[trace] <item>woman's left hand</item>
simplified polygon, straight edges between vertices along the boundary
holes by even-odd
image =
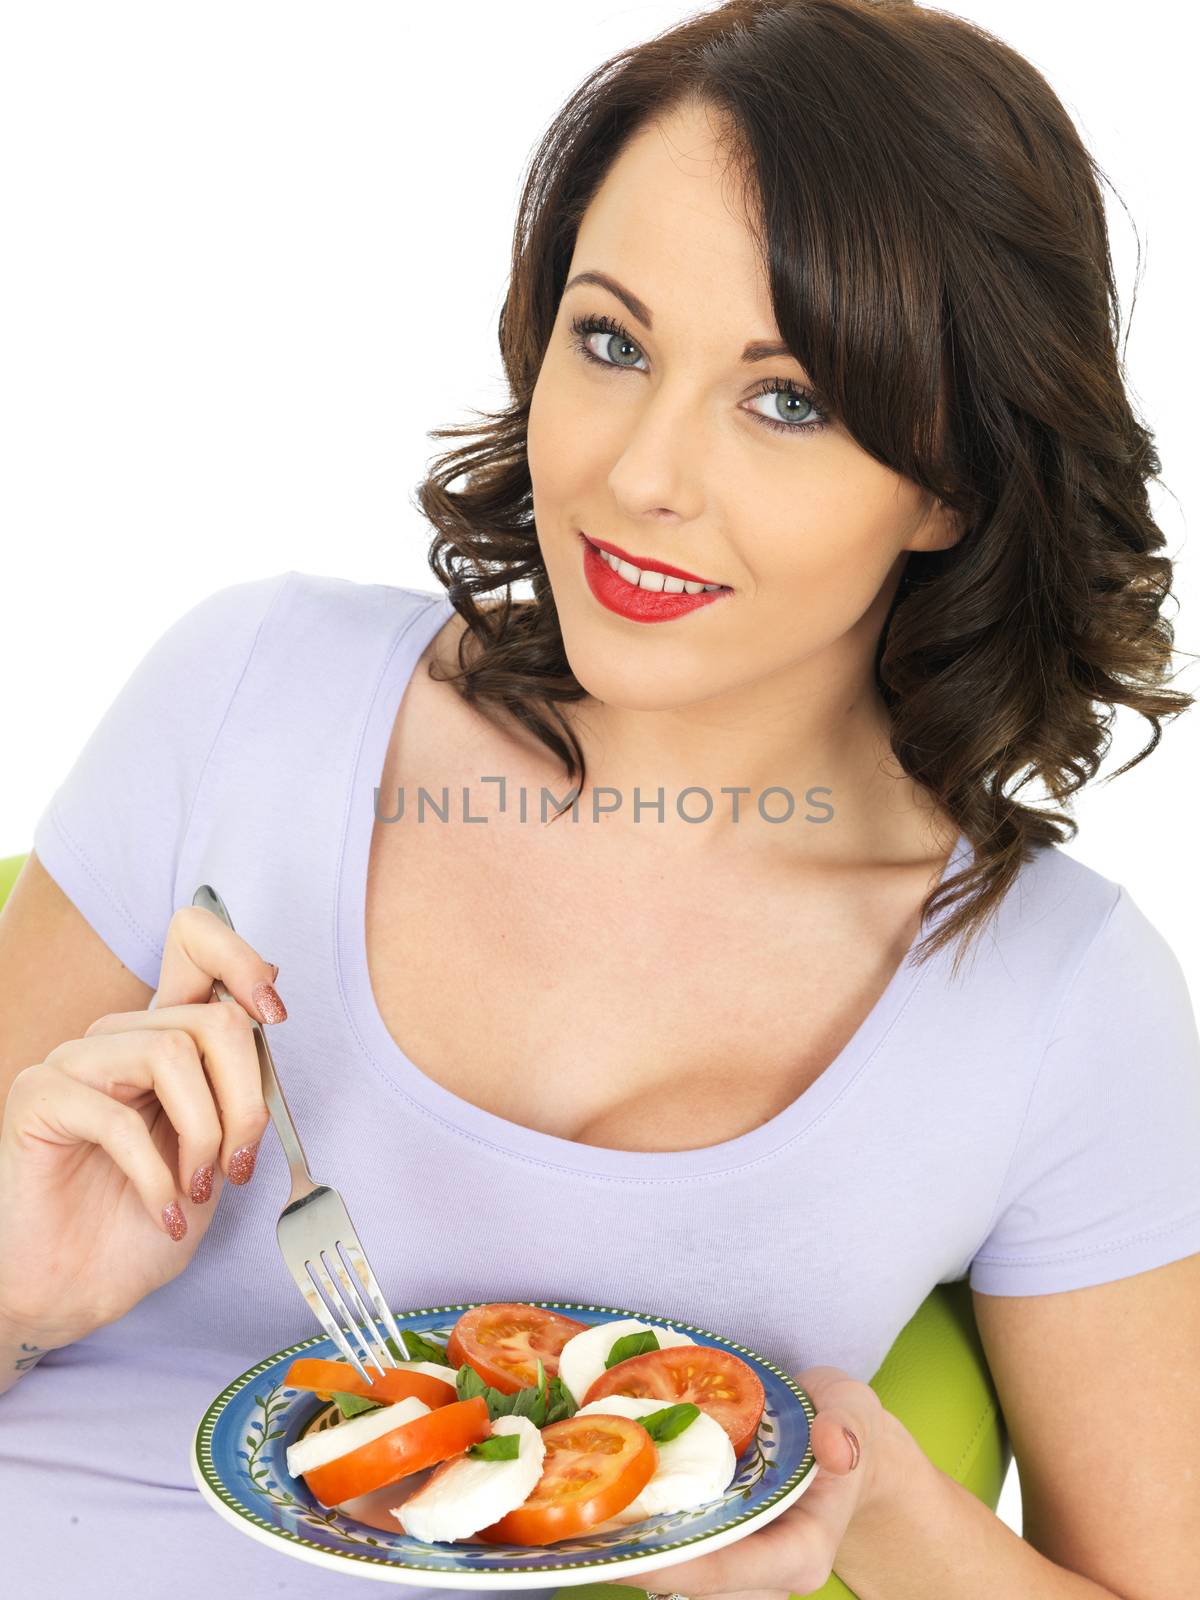
[[[901,1453],[896,1447],[896,1435],[912,1438],[870,1387],[832,1366],[815,1366],[795,1376],[798,1383],[811,1397],[817,1415],[811,1430],[811,1444],[820,1472],[798,1501],[765,1526],[718,1551],[627,1579],[598,1579],[660,1594],[680,1593],[690,1598],[734,1593],[757,1600],[786,1600],[787,1595],[810,1595],[827,1581],[851,1523],[895,1493]],[[842,1429],[850,1429],[859,1443],[856,1451]]]

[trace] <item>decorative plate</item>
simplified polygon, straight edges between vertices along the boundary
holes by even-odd
[[[629,1309],[553,1302],[528,1302],[590,1324],[631,1317],[688,1334],[696,1343],[731,1351],[752,1366],[765,1388],[765,1408],[755,1439],[738,1459],[736,1475],[722,1496],[700,1507],[534,1547],[465,1541],[430,1544],[407,1535],[389,1509],[426,1481],[433,1468],[336,1508],[324,1508],[286,1468],[286,1448],[308,1432],[338,1425],[337,1405],[283,1384],[290,1362],[300,1354],[340,1360],[332,1340],[321,1334],[270,1356],[235,1379],[208,1405],[195,1433],[190,1464],[198,1488],[216,1511],[242,1532],[287,1554],[331,1570],[402,1584],[464,1589],[551,1588],[646,1574],[713,1551],[741,1539],[780,1515],[806,1491],[818,1470],[809,1440],[816,1409],[807,1393],[786,1373],[748,1348],[686,1323]],[[395,1313],[398,1325],[445,1344],[466,1304]]]

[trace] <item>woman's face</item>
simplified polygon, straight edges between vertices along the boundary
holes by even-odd
[[[758,686],[799,692],[819,677],[844,689],[868,678],[875,642],[908,550],[952,544],[957,531],[933,497],[868,456],[836,422],[825,424],[814,404],[767,385],[806,387],[805,370],[789,354],[743,360],[747,344],[779,341],[759,260],[711,121],[702,109],[688,109],[642,131],[623,151],[582,220],[557,318],[532,399],[527,439],[536,527],[572,671],[591,696],[607,704],[645,710],[679,707]],[[668,620],[645,621],[602,603],[588,578],[600,572],[581,535],[616,546],[633,560],[677,567],[727,591]],[[604,274],[640,304],[636,312],[610,287],[574,281],[582,273]],[[577,318],[609,318],[623,330],[572,331]]]

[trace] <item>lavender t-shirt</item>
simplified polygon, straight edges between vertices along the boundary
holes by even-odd
[[[1025,865],[974,958],[952,982],[947,951],[922,968],[904,963],[860,1029],[816,1081],[778,1115],[736,1138],[694,1150],[630,1152],[585,1145],[511,1123],[438,1086],[391,1039],[372,995],[365,956],[364,889],[376,794],[397,706],[423,648],[453,612],[445,595],[291,571],[221,588],[171,624],[134,671],[52,795],[32,841],[45,867],[127,968],[155,987],[169,919],[202,882],[219,888],[240,934],[274,963],[290,1016],[270,1037],[314,1174],[341,1189],[392,1306],[402,1309],[484,1300],[568,1300],[663,1313],[737,1339],[791,1372],[827,1362],[869,1381],[901,1329],[935,1285],[963,1279],[989,1295],[1038,1295],[1116,1280],[1200,1251],[1200,1045],[1185,980],[1174,954],[1124,889],[1054,848]],[[200,1500],[187,1465],[195,1425],[213,1396],[240,1371],[317,1330],[277,1252],[274,1223],[289,1191],[283,1152],[269,1130],[250,1186],[226,1190],[191,1266],[116,1323],[47,1358],[0,1399],[0,1518],[9,1591],[20,1596],[206,1600],[219,1593],[311,1600],[377,1586],[304,1564],[240,1534]],[[446,1005],[460,1005],[447,954]]]

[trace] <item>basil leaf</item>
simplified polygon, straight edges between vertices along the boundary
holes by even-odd
[[[577,1407],[573,1397],[557,1375],[548,1380],[542,1360],[537,1358],[537,1385],[523,1387],[508,1395],[486,1384],[476,1371],[465,1363],[457,1369],[456,1392],[459,1399],[468,1399],[480,1395],[484,1396],[491,1421],[502,1415],[526,1416],[539,1429],[550,1423],[574,1415]]]
[[[456,1375],[456,1392],[459,1400],[468,1399],[487,1392],[487,1388],[482,1379],[468,1364],[464,1363],[458,1367]]]
[[[609,1369],[623,1360],[659,1349],[660,1345],[656,1334],[650,1330],[644,1330],[622,1336],[613,1344],[605,1363],[605,1368]]]
[[[486,1384],[477,1372],[464,1362],[457,1370],[456,1381],[456,1392],[459,1399],[469,1399],[481,1395],[485,1400],[490,1420],[494,1420],[499,1416],[513,1414],[526,1415],[538,1426],[542,1425],[544,1408],[537,1405],[538,1395],[536,1390],[527,1388],[519,1390],[512,1394],[506,1394]]]
[[[505,1409],[505,1414],[524,1416],[540,1427],[543,1423],[545,1415],[545,1396],[539,1389],[526,1387],[505,1398],[508,1403]]]
[[[547,1389],[544,1368],[539,1358],[537,1365],[538,1380],[536,1386],[526,1386],[509,1395],[497,1396],[497,1414],[506,1414],[524,1416],[540,1429],[545,1424],[547,1405]]]
[[[385,1339],[386,1346],[397,1360],[426,1361],[440,1365],[453,1366],[453,1362],[448,1358],[446,1347],[431,1342],[415,1331],[402,1328],[401,1332],[405,1347],[402,1351],[390,1336]]]
[[[700,1413],[700,1408],[689,1401],[669,1406],[636,1419],[644,1426],[656,1443],[664,1443],[680,1435],[695,1419]]]
[[[549,1382],[545,1423],[547,1424],[574,1416],[578,1408],[573,1396],[561,1379],[556,1375]]]
[[[343,1417],[348,1419],[369,1411],[380,1409],[380,1403],[361,1397],[338,1391],[332,1391],[332,1398],[336,1402]]]
[[[509,1460],[518,1458],[520,1450],[520,1435],[515,1432],[490,1436],[482,1441],[478,1441],[468,1446],[466,1454],[490,1460]]]

